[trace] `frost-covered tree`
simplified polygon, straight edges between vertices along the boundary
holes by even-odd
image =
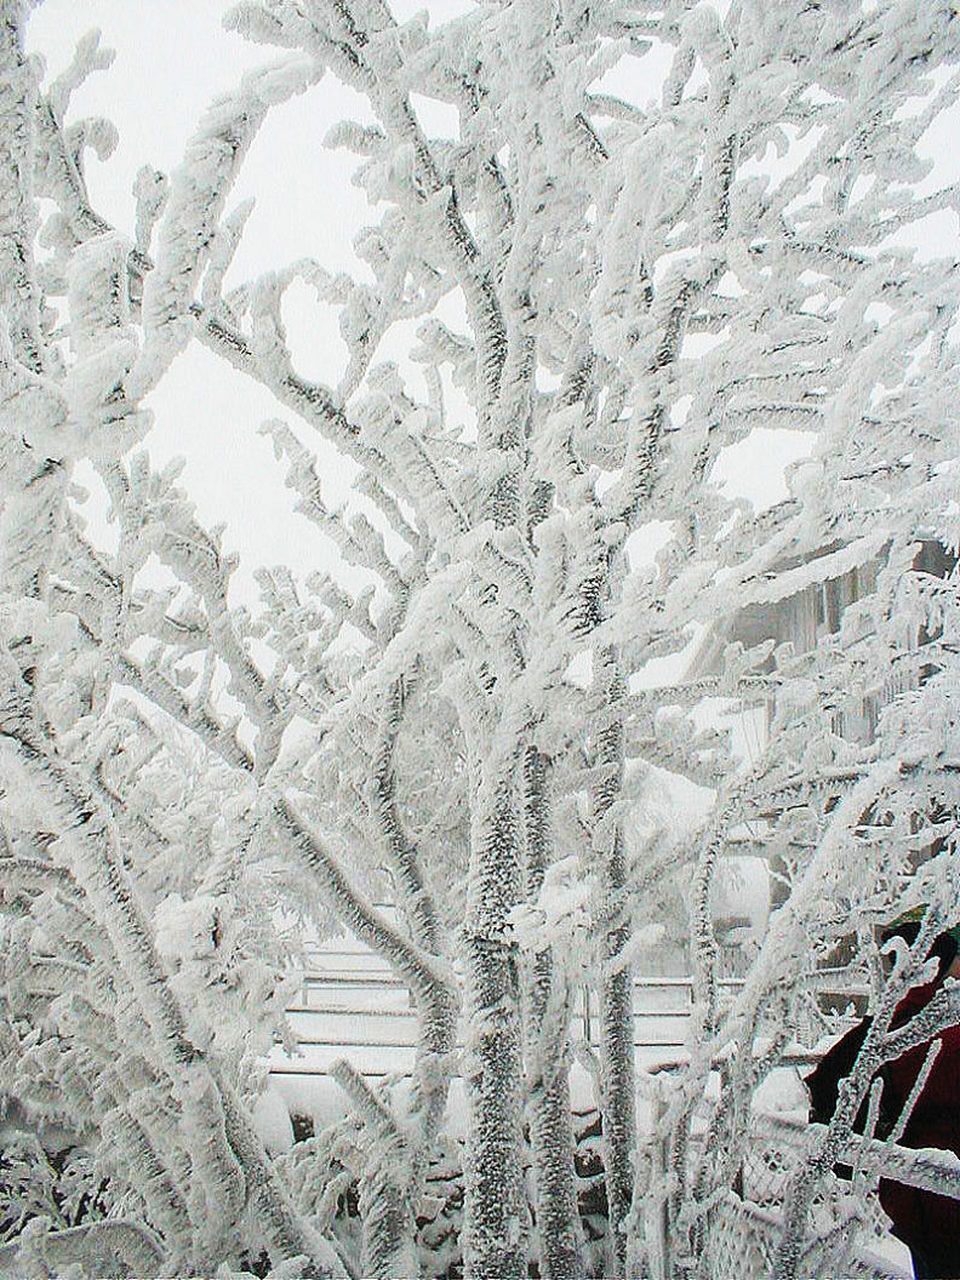
[[[175,173],[140,172],[136,234],[128,242],[91,211],[82,178],[85,146],[109,146],[109,126],[66,119],[70,87],[104,58],[95,39],[44,93],[22,49],[22,6],[5,0],[3,95],[4,661],[3,770],[11,905],[7,1007],[15,1096],[90,1119],[98,1168],[130,1191],[105,1209],[118,1250],[152,1250],[159,1269],[203,1271],[217,1251],[238,1266],[258,1250],[315,1274],[414,1275],[417,1200],[455,1069],[468,1085],[464,1266],[469,1277],[525,1277],[535,1236],[541,1275],[560,1280],[589,1273],[577,1208],[569,1086],[572,990],[585,981],[598,987],[602,1022],[595,1071],[610,1225],[601,1275],[710,1274],[711,1239],[751,1134],[750,1102],[796,1027],[806,973],[842,938],[896,913],[901,899],[930,905],[928,931],[952,912],[954,583],[909,571],[917,538],[953,542],[955,269],[894,246],[894,234],[957,202],[953,188],[919,199],[919,140],[956,95],[957,19],[948,3],[667,4],[506,2],[433,27],[424,14],[399,24],[382,0],[244,0],[227,21],[281,55],[205,113]],[[362,1258],[339,1260],[250,1127],[257,1039],[246,1053],[219,1028],[270,1030],[272,989],[258,908],[294,885],[306,917],[333,912],[403,977],[419,1010],[420,1039],[412,1090],[374,1090],[345,1064],[336,1074],[360,1120]],[[261,572],[259,614],[230,602],[231,561],[175,482],[134,451],[150,427],[141,402],[191,340],[270,390],[289,419],[264,424],[300,512],[333,539],[360,587],[295,562]],[[250,205],[229,206],[231,184],[268,110],[328,75],[362,95],[366,114],[326,138],[360,156],[355,178],[379,218],[356,237],[362,276],[310,259],[237,285],[231,267]],[[696,1004],[688,1068],[661,1092],[653,1162],[638,1147],[633,1052],[633,965],[678,874],[688,901]],[[705,628],[879,556],[877,587],[814,654],[729,648],[715,677],[683,680],[684,660]],[[786,900],[732,1009],[720,1007],[710,889],[744,822],[763,823],[763,846],[787,868]],[[761,513],[723,493],[713,476],[723,452],[770,431],[802,433],[812,457],[790,475],[791,498]],[[301,282],[338,311],[348,359],[322,385],[298,373],[282,307]],[[92,460],[110,496],[119,545],[109,555],[86,538],[69,489],[72,464]],[[768,749],[747,769],[737,762],[715,717],[762,694],[776,703]],[[843,1115],[788,1199],[779,1270],[798,1274],[810,1190],[843,1139]],[[712,798],[708,819],[686,837],[656,819],[648,792],[662,778],[697,782]],[[909,672],[871,743],[850,743],[835,731],[843,699],[882,690],[893,668]],[[135,1011],[118,1083],[83,1095],[71,1054],[102,1064],[108,1028]],[[312,431],[356,465],[355,501],[331,511]],[[884,1009],[918,970],[919,950],[877,995]],[[634,75],[646,106],[603,87],[615,69]],[[62,1002],[68,965],[83,966],[86,1005]],[[881,1018],[857,1088],[890,1045]],[[446,108],[447,133],[424,125],[421,98]],[[398,364],[383,353],[412,324],[417,337]],[[400,912],[397,925],[373,905],[384,882]],[[526,1122],[535,1177],[531,1207],[523,1180]],[[945,851],[915,871],[918,850],[935,834]],[[160,592],[143,573],[159,561],[175,586]],[[50,989],[33,990],[42,961],[58,967]],[[197,818],[183,817],[198,762]]]
[[[42,93],[36,63],[23,54],[24,5],[10,2],[0,10],[2,290],[2,702],[3,895],[12,916],[4,925],[3,1089],[36,1117],[62,1120],[92,1161],[93,1190],[105,1176],[113,1186],[107,1214],[62,1229],[45,1214],[31,1226],[31,1267],[44,1257],[57,1271],[84,1260],[93,1273],[118,1264],[139,1274],[168,1270],[203,1274],[266,1249],[275,1259],[300,1258],[305,1274],[343,1274],[336,1252],[294,1210],[252,1123],[249,1108],[263,1075],[256,1056],[268,1046],[277,1017],[282,958],[248,904],[265,902],[244,808],[243,776],[254,768],[231,728],[204,719],[210,671],[199,673],[200,696],[188,701],[179,691],[174,654],[132,658],[138,640],[173,638],[177,654],[222,651],[243,664],[242,648],[223,607],[227,572],[214,540],[194,527],[190,509],[169,484],[126,456],[150,423],[139,403],[165,365],[157,324],[139,327],[140,293],[150,260],[102,222],[89,206],[82,173],[86,149],[110,150],[111,127],[102,121],[65,122],[70,93],[84,75],[109,61],[94,37],[81,44],[75,63]],[[71,474],[80,460],[94,464],[111,494],[120,537],[116,554],[103,556],[88,542],[71,493]],[[202,779],[192,788],[198,747],[177,751],[176,733],[164,728],[165,705],[187,720],[194,708],[231,773],[201,749]],[[173,594],[137,589],[137,573],[153,553],[182,566],[187,592],[182,611],[171,609]],[[148,235],[160,185],[143,175],[139,239]]]

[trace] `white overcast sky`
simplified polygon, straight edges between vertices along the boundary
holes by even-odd
[[[208,102],[237,84],[244,71],[271,59],[272,52],[221,29],[229,0],[43,0],[30,19],[28,44],[43,57],[50,78],[68,64],[77,40],[95,26],[117,55],[112,67],[91,77],[73,98],[70,116],[107,115],[121,134],[117,151],[103,164],[91,155],[86,168],[95,208],[131,237],[134,221],[133,181],[139,168],[147,163],[168,173],[177,165],[187,140]],[[332,561],[321,535],[292,512],[292,497],[258,427],[268,417],[292,418],[267,393],[194,344],[177,362],[150,399],[157,424],[146,445],[157,464],[182,454],[188,462],[184,480],[205,523],[225,522],[227,548],[240,551],[239,595],[252,599],[250,572],[258,564],[288,563],[302,574]],[[336,270],[356,266],[351,241],[372,214],[350,179],[354,156],[320,146],[327,129],[344,114],[361,119],[366,116],[364,101],[329,77],[316,89],[272,111],[250,151],[232,201],[255,195],[257,203],[231,274],[233,283],[307,255]],[[306,291],[291,300],[296,360],[302,374],[335,383],[343,354],[334,316],[307,298]],[[783,496],[783,464],[797,456],[798,438],[765,439],[762,450],[746,441],[724,469],[739,492],[764,505]],[[937,173],[924,184],[925,191],[960,178],[957,115],[931,132],[926,145],[938,158]],[[401,21],[426,8],[434,25],[473,7],[472,0],[394,0],[393,10]],[[319,449],[327,502],[342,501],[351,480],[351,469],[331,451]],[[923,253],[958,252],[957,219],[944,213],[923,238]],[[643,104],[656,95],[655,68],[649,84],[638,82],[635,73],[615,70],[608,87]],[[442,128],[442,112],[425,123]]]

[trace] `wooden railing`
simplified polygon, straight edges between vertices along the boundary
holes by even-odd
[[[293,1058],[276,1049],[271,1057],[270,1073],[279,1076],[326,1076],[335,1058],[347,1057],[362,1074],[372,1077],[411,1072],[418,1032],[417,1011],[409,1002],[406,985],[389,971],[373,965],[377,958],[367,953],[323,951],[323,970],[316,967],[304,974],[299,1000],[286,1010],[303,1056]],[[635,1043],[643,1067],[654,1068],[660,1060],[675,1062],[686,1045],[685,1035],[692,1008],[691,980],[680,977],[638,977],[634,983]],[[572,1039],[597,1047],[599,1034],[598,994],[584,986],[575,1000],[571,1029]],[[720,980],[721,991],[731,996],[741,985],[738,979]]]

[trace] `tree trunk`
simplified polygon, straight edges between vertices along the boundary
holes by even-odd
[[[608,1206],[610,1255],[607,1264],[609,1277],[626,1276],[627,1221],[633,1199],[634,1157],[636,1138],[632,968],[620,958],[630,939],[630,924],[624,917],[624,894],[627,878],[626,853],[618,819],[612,809],[621,793],[624,765],[624,739],[622,717],[623,685],[617,653],[607,646],[596,654],[595,680],[600,696],[600,725],[595,738],[595,762],[601,776],[591,795],[595,855],[600,856],[605,925],[600,997],[600,1032],[602,1137]]]
[[[518,962],[515,945],[508,936],[506,915],[518,899],[520,880],[520,848],[512,792],[512,770],[502,769],[485,798],[482,780],[475,815],[464,954],[468,1029],[464,1071],[470,1115],[465,1176],[464,1275],[469,1280],[524,1280],[527,1273],[527,1216],[522,1161],[522,1062]]]
[[[535,1211],[541,1244],[540,1273],[544,1280],[574,1280],[584,1274],[577,1198],[569,1078],[569,997],[565,990],[557,1002],[557,986],[563,980],[556,970],[552,953],[548,949],[535,955],[525,976],[526,994],[525,1035],[528,1109],[535,1176]],[[524,813],[527,899],[534,900],[542,885],[549,858],[550,818],[547,785],[548,758],[530,746],[524,757]]]

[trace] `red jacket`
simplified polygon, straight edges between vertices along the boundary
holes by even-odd
[[[883,1179],[880,1184],[880,1202],[894,1224],[894,1233],[913,1250],[939,1262],[945,1276],[960,1276],[960,1201]],[[942,1047],[910,1116],[900,1145],[915,1148],[941,1148],[960,1155],[960,1026],[953,1026],[938,1034]],[[924,1062],[930,1041],[890,1062],[884,1070],[885,1087],[897,1113],[904,1104]],[[940,982],[935,981],[911,990],[897,1009],[894,1025],[902,1025],[929,1002]]]

